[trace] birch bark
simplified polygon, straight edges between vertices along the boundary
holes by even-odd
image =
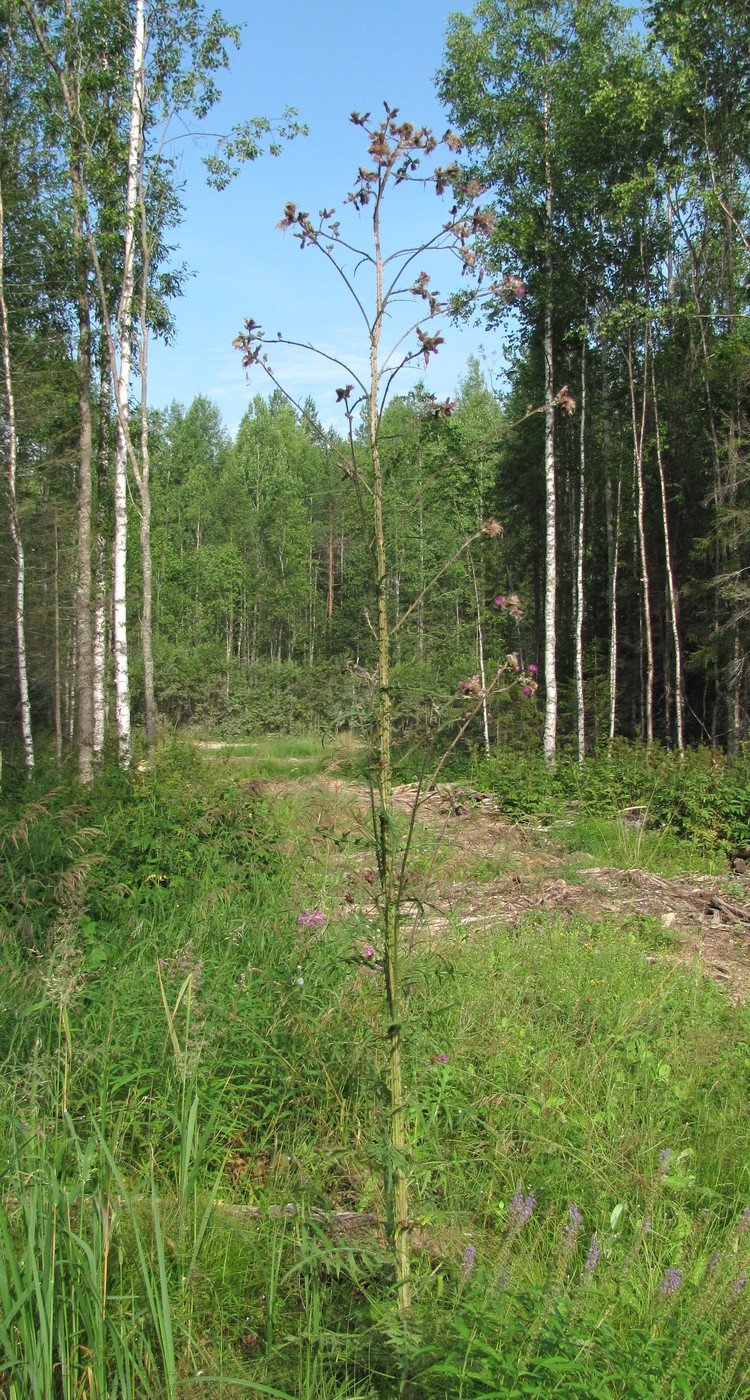
[[[4,248],[5,240],[5,221],[2,188],[0,185],[0,333],[6,408],[6,476],[8,492],[9,528],[15,554],[16,575],[15,582],[15,623],[21,730],[25,763],[29,777],[33,772],[35,764],[28,676],[25,622],[25,560],[17,506],[17,472],[18,450],[14,389],[9,334],[9,325],[5,292]]]

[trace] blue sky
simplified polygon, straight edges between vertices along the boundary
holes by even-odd
[[[311,133],[289,145],[278,159],[267,157],[245,168],[230,187],[220,193],[206,187],[200,147],[189,138],[175,140],[185,187],[186,220],[176,233],[177,255],[192,270],[184,294],[174,305],[177,335],[171,346],[152,344],[148,393],[153,406],[190,402],[200,392],[217,402],[227,427],[234,433],[253,393],[268,393],[268,380],[256,369],[249,384],[232,342],[249,315],[271,332],[314,343],[358,365],[366,350],[353,308],[342,296],[316,250],[301,252],[294,238],[276,229],[287,199],[312,212],[341,203],[365,154],[361,134],[348,120],[352,109],[380,114],[384,100],[399,107],[401,117],[443,132],[448,122],[434,91],[433,76],[441,61],[447,14],[470,5],[429,0],[384,0],[372,6],[335,0],[265,0],[264,5],[228,0],[220,6],[228,21],[245,24],[240,50],[232,54],[231,71],[220,76],[224,98],[206,123],[212,132],[227,131],[234,123],[260,115],[278,118],[286,105],[295,106]],[[445,327],[446,342],[425,374],[428,389],[441,398],[452,394],[465,371],[468,356],[484,345],[491,365],[499,363],[500,337],[477,329]],[[334,396],[342,374],[305,352],[280,353],[273,359],[294,397],[313,396],[326,423],[339,423]],[[400,246],[402,233],[434,232],[443,207],[431,191],[398,192],[393,203],[392,247]],[[426,267],[440,291],[455,283],[454,264]],[[418,378],[416,373],[400,381],[403,392]]]

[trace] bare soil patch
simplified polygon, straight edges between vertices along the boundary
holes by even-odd
[[[499,924],[510,928],[536,912],[586,920],[652,918],[672,933],[669,942],[656,937],[653,960],[698,961],[735,1004],[750,999],[750,876],[689,874],[666,877],[641,869],[579,864],[571,873],[572,858],[555,850],[554,843],[503,817],[488,794],[467,794],[459,785],[443,784],[421,798],[416,817],[411,861],[406,884],[405,935],[413,946],[433,947],[451,929],[478,938]],[[293,789],[306,814],[298,835],[336,866],[341,894],[340,914],[345,917],[372,917],[376,914],[374,857],[368,840],[370,800],[367,787],[322,774],[298,783],[275,781],[262,785],[280,795]],[[408,827],[417,786],[408,784],[395,789],[394,800],[404,833]]]

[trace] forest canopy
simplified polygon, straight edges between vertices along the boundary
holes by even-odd
[[[483,213],[463,260],[470,275],[498,279],[506,294],[481,318],[508,356],[508,374],[498,386],[473,359],[450,401],[437,405],[426,382],[394,389],[381,423],[390,604],[394,620],[393,687],[397,731],[429,733],[456,704],[462,688],[514,656],[534,684],[492,704],[483,736],[481,715],[466,742],[542,744],[550,762],[561,743],[582,755],[619,735],[677,747],[706,741],[735,753],[748,732],[750,299],[750,21],[740,0],[722,0],[708,11],[692,0],[654,0],[637,15],[611,0],[481,3],[450,20],[437,85],[457,147],[446,195],[470,189]],[[166,113],[209,110],[236,31],[200,6],[78,0],[62,11],[25,0],[6,15],[6,61],[0,81],[0,309],[5,526],[0,543],[0,675],[3,745],[21,744],[32,768],[35,739],[74,749],[85,782],[100,761],[111,729],[123,767],[130,762],[130,710],[152,748],[157,724],[199,724],[221,733],[358,726],[367,714],[376,667],[371,550],[359,527],[344,422],[325,425],[314,402],[295,405],[251,380],[246,413],[233,439],[209,398],[156,410],[147,401],[149,336],[170,335],[183,273],[172,248],[183,212],[174,170],[158,141]],[[272,128],[259,118],[244,130],[242,157],[255,159]],[[502,546],[484,538],[460,548],[489,515],[503,525]],[[468,309],[464,289],[447,306],[440,333]]]

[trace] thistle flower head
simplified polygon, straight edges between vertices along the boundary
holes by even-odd
[[[322,928],[325,924],[326,919],[324,913],[318,910],[307,912],[301,912],[297,918],[297,926],[303,928]]]

